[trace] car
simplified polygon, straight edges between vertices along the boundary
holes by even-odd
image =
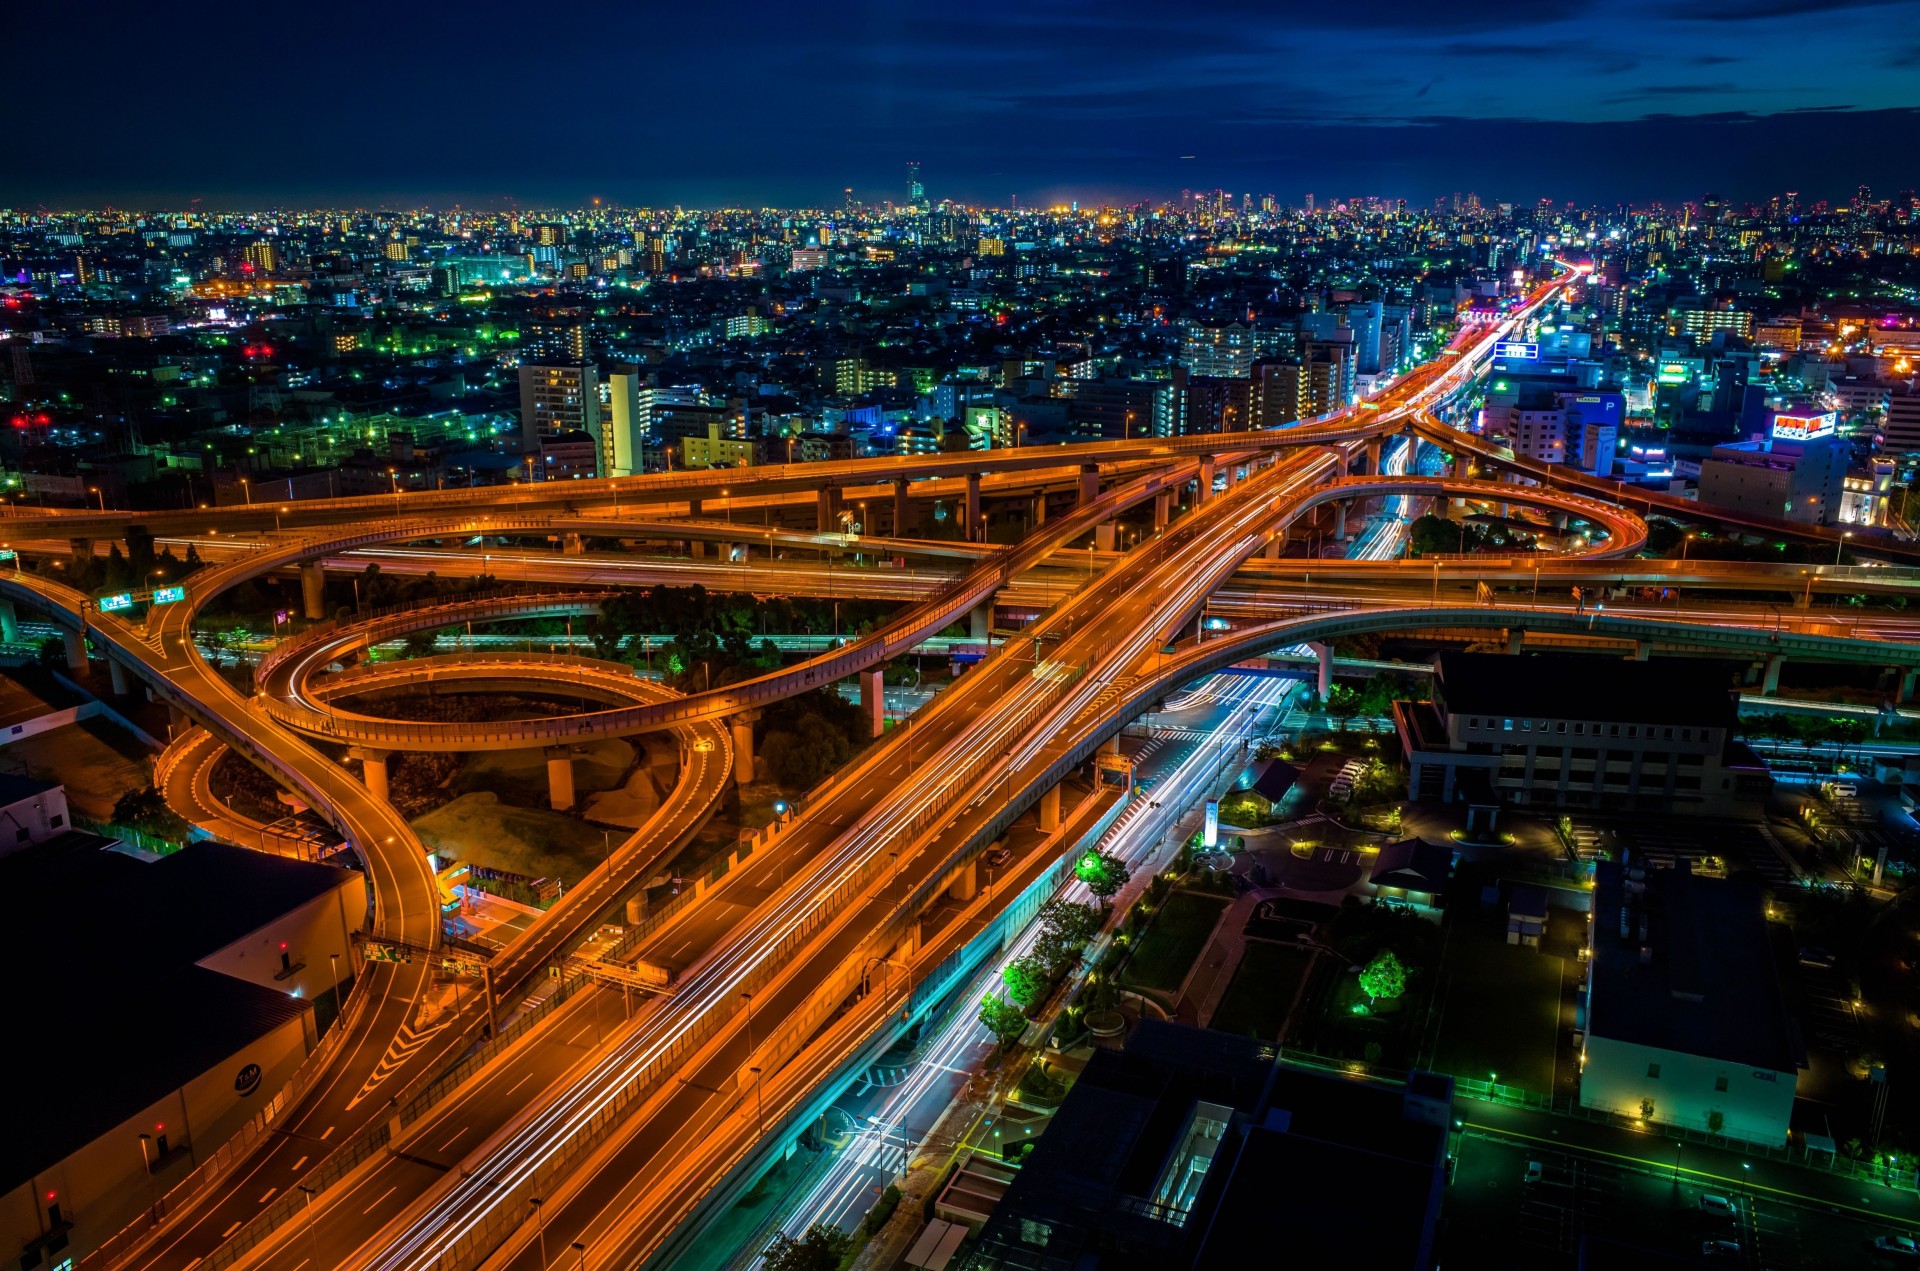
[[[1529,1184],[1540,1183],[1543,1178],[1543,1167],[1541,1161],[1533,1160],[1528,1162],[1523,1178],[1523,1182]]]
[[[1701,1211],[1709,1216],[1729,1221],[1737,1219],[1739,1212],[1735,1203],[1723,1196],[1715,1194],[1703,1194],[1698,1203]]]
[[[1005,865],[1011,859],[1011,853],[1009,849],[1003,847],[990,850],[984,854],[984,861],[987,866],[994,868],[998,868]]]
[[[1876,1252],[1906,1259],[1920,1260],[1920,1244],[1914,1237],[1899,1235],[1884,1235],[1876,1238],[1873,1245]]]
[[[1738,1242],[1724,1239],[1711,1239],[1703,1242],[1701,1250],[1702,1257],[1719,1258],[1738,1258],[1742,1251]]]
[[[1832,969],[1836,964],[1837,960],[1834,954],[1822,947],[1807,947],[1800,949],[1798,957],[1801,964],[1822,969]]]

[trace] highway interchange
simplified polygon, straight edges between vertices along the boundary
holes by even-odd
[[[306,854],[305,839],[221,808],[207,786],[212,763],[229,747],[271,773],[334,827],[366,865],[374,901],[367,938],[421,956],[363,964],[349,1010],[285,1095],[277,1134],[219,1171],[201,1169],[154,1223],[126,1231],[86,1266],[536,1266],[576,1241],[589,1266],[634,1266],[663,1245],[709,1192],[885,1026],[891,1009],[859,988],[879,965],[923,972],[954,955],[1116,806],[1097,790],[1062,812],[1060,790],[1115,731],[1187,682],[1261,651],[1382,629],[1522,629],[1768,658],[1806,655],[1909,669],[1920,663],[1915,622],[1874,610],[1842,633],[1793,608],[1793,593],[1911,589],[1913,570],[1727,566],[1623,559],[1645,542],[1645,514],[1701,514],[1558,470],[1538,471],[1452,429],[1436,412],[1485,365],[1494,341],[1554,300],[1565,274],[1502,324],[1472,330],[1364,405],[1286,430],[570,483],[137,516],[152,532],[205,544],[187,599],[138,618],[106,612],[44,571],[0,576],[0,594],[87,635],[185,718],[159,770],[166,795],[191,819],[244,845]],[[440,896],[423,847],[373,778],[391,750],[542,746],[663,730],[679,735],[681,774],[666,805],[560,906],[488,961],[495,997],[510,1005],[553,966],[568,988],[492,1043],[480,994],[447,1000]],[[332,671],[364,647],[412,630],[540,613],[588,612],[608,587],[697,580],[717,589],[886,598],[907,606],[880,629],[746,683],[681,698],[613,663],[499,651]],[[780,697],[856,677],[875,694],[878,668],[957,622],[990,629],[995,605],[1032,621],[805,800],[728,869],[645,920],[610,959],[571,952],[620,899],[669,860],[743,770],[741,715]],[[223,590],[277,571],[359,567],[367,561],[576,589],[572,597],[470,599],[404,615],[321,623],[263,658],[255,696],[235,690],[193,642],[195,618]],[[1585,548],[1541,562],[1401,562],[1391,534],[1343,561],[1281,556],[1290,528],[1352,503],[1453,498],[1529,507],[1588,526]],[[503,724],[415,725],[347,704],[374,688],[432,676],[490,688],[565,683],[581,712]],[[23,552],[125,534],[133,514],[26,512],[6,526]],[[979,856],[1031,810],[1046,836],[1003,887],[979,890]],[[1541,484],[1409,474],[1411,435]],[[1572,582],[1688,587],[1684,601],[1616,601],[1582,615],[1561,599]],[[914,540],[908,501],[932,497],[960,508],[966,539]],[[982,500],[1025,499],[1027,532],[1009,547],[981,543]],[[716,545],[716,557],[585,551],[589,538]],[[890,539],[835,531],[863,498],[888,508]],[[1782,605],[1697,597],[1711,587],[1782,593]],[[1920,557],[1910,543],[1853,544],[1897,566]],[[1460,591],[1481,582],[1515,591],[1491,610]],[[1152,506],[1134,544],[1116,541],[1113,522]],[[1737,528],[1835,542],[1833,532],[1755,523]],[[810,503],[818,518],[811,531],[772,524]],[[365,783],[332,757],[341,742],[358,748]],[[1199,639],[1203,612],[1232,619],[1225,636]],[[533,552],[504,543],[547,536],[568,550]],[[851,554],[885,558],[887,566],[834,564]],[[1048,517],[1047,492],[1073,510]]]

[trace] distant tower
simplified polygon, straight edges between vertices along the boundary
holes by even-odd
[[[1312,192],[1308,192],[1305,196],[1305,202],[1304,206],[1307,213],[1313,213],[1315,210],[1315,196]]]
[[[920,179],[920,163],[910,161],[907,166],[907,202],[909,206],[917,208],[927,206],[927,200],[923,184]]]
[[[845,211],[851,214],[857,209],[857,205],[852,187],[845,187],[843,193],[843,204]]]

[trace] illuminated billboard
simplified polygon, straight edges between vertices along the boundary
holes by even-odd
[[[101,612],[114,612],[129,609],[133,602],[131,593],[118,593],[100,597],[96,605]]]
[[[1494,347],[1494,357],[1524,360],[1537,360],[1539,356],[1539,345],[1533,342],[1513,341],[1497,341]]]
[[[151,597],[151,604],[160,605],[179,602],[185,599],[186,593],[184,586],[175,585],[154,588]]]
[[[1675,385],[1691,382],[1694,378],[1694,373],[1686,363],[1661,363],[1657,373],[1658,382],[1662,384]]]
[[[1805,442],[1832,435],[1836,429],[1837,416],[1833,411],[1816,414],[1775,414],[1771,430],[1772,439],[1776,441]]]

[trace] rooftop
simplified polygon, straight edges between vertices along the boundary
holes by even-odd
[[[1800,1054],[1779,987],[1760,891],[1750,882],[1694,876],[1685,868],[1647,869],[1634,862],[1606,861],[1596,867],[1588,1034],[1773,1071],[1795,1071]]]
[[[288,995],[195,965],[200,960],[341,884],[343,871],[204,841],[152,862],[109,849],[109,840],[75,832],[0,858],[0,893],[15,898],[0,949],[0,992],[22,1005],[24,1029],[48,1043],[13,1047],[16,1089],[38,1092],[36,1098],[15,1100],[13,1130],[0,1145],[0,1184],[11,1187],[43,1171],[259,1036],[304,1012],[306,1006]]]
[[[1434,700],[1449,714],[1730,727],[1736,714],[1733,691],[1707,663],[1671,661],[1640,662],[1616,657],[1557,654],[1519,656],[1446,651],[1436,659]]]

